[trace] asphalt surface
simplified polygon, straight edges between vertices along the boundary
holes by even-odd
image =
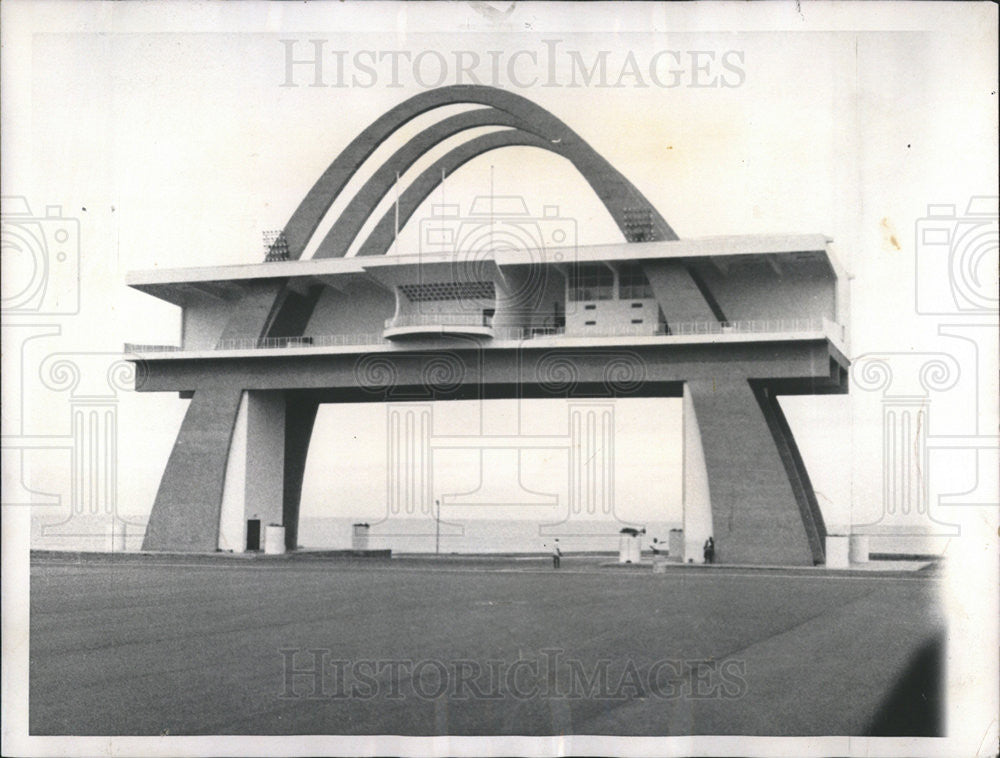
[[[567,734],[646,735],[865,735],[886,728],[905,735],[912,726],[885,716],[900,681],[927,681],[912,669],[944,627],[935,572],[871,575],[808,571],[758,571],[721,567],[654,574],[649,570],[616,571],[600,567],[605,558],[567,556],[557,572],[547,559],[340,561],[306,560],[262,561],[143,557],[118,560],[50,556],[32,558],[29,733],[46,735],[269,734],[536,735]]]

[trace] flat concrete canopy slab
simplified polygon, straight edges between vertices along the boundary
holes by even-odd
[[[278,279],[325,279],[369,274],[381,280],[389,274],[378,275],[382,270],[414,267],[451,266],[472,259],[481,264],[493,260],[498,268],[529,265],[569,265],[575,263],[614,263],[648,260],[682,260],[692,263],[749,256],[773,256],[781,260],[781,265],[795,266],[804,262],[825,261],[838,276],[844,274],[830,248],[831,239],[821,234],[791,234],[787,235],[732,235],[691,239],[565,247],[546,247],[542,249],[457,251],[449,254],[417,253],[364,257],[324,258],[222,266],[206,266],[132,271],[126,274],[126,285],[174,304],[183,304],[189,295],[207,293],[197,285],[212,284],[230,288],[216,290],[216,296],[240,297],[236,285],[257,280]]]

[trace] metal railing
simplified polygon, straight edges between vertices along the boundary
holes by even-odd
[[[137,343],[124,343],[124,353],[143,353],[166,352],[175,352],[183,350],[183,346],[175,345],[142,344]]]
[[[235,338],[219,340],[214,349],[221,350],[279,349],[284,348],[315,348],[349,346],[381,344],[385,342],[380,334],[362,333],[354,334],[320,335],[304,337],[278,337],[257,339],[253,338]]]
[[[660,324],[655,330],[639,325],[624,325],[616,327],[592,327],[581,333],[567,335],[565,327],[546,325],[491,326],[492,320],[487,317],[487,324],[481,316],[477,319],[459,314],[418,314],[411,316],[387,320],[387,327],[435,325],[490,326],[496,341],[519,341],[557,337],[629,337],[710,336],[734,334],[758,334],[802,332],[816,332],[826,334],[842,342],[847,337],[844,326],[825,318],[801,319],[759,319],[722,322],[706,321]],[[300,337],[242,338],[221,339],[214,347],[202,349],[220,351],[294,348],[314,349],[336,347],[383,345],[392,343],[381,334],[357,333],[351,334],[317,335]],[[125,353],[147,353],[193,351],[177,345],[153,345],[125,343]]]
[[[671,323],[667,326],[668,331],[662,333],[679,336],[692,335],[742,333],[781,333],[807,331],[822,331],[824,327],[824,319],[804,318],[794,319],[758,319],[740,320],[719,322],[715,321],[711,322],[706,321]]]
[[[847,333],[846,326],[837,322],[835,322],[823,316],[822,321],[822,326],[824,333],[833,335],[838,342],[845,343],[847,340]]]
[[[705,321],[672,323],[668,325],[660,324],[654,329],[647,325],[623,325],[608,327],[595,326],[586,327],[584,331],[568,336],[593,337],[645,337],[717,335],[759,333],[780,333],[828,331],[839,335],[843,335],[843,327],[826,319],[762,319],[758,320],[741,320],[722,322],[709,322]],[[564,327],[540,326],[529,326],[522,327],[499,327],[495,329],[497,339],[526,339],[567,335]],[[523,333],[518,338],[511,329]]]
[[[449,313],[405,314],[385,320],[385,329],[427,326],[448,326],[491,327],[493,318],[480,312],[470,312],[468,313]]]

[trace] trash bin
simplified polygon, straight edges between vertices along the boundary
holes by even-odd
[[[849,540],[849,559],[851,564],[860,563],[869,563],[869,535],[863,534],[851,534]]]
[[[283,554],[286,552],[285,541],[285,527],[275,524],[270,524],[266,527],[265,536],[264,553],[270,555]]]
[[[849,536],[845,534],[827,534],[825,543],[826,563],[826,568],[848,568],[850,565],[849,554]]]
[[[627,527],[620,530],[619,563],[628,564],[636,564],[640,562],[641,556],[641,535],[645,530],[637,530],[633,528]]]
[[[365,551],[369,549],[369,523],[355,523],[352,528],[352,550],[357,551]]]

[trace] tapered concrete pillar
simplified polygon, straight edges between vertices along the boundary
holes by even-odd
[[[246,543],[245,507],[248,439],[248,393],[243,392],[237,415],[235,421],[227,460],[219,522],[218,549],[223,551],[244,552]]]
[[[709,481],[699,424],[690,389],[685,385],[683,396],[683,474],[682,491],[683,513],[683,551],[678,557],[671,546],[671,555],[686,563],[690,560],[696,563],[704,563],[703,546],[708,537],[713,535],[713,527]]]
[[[714,309],[706,295],[710,295],[707,290],[700,287],[690,268],[677,261],[644,261],[643,268],[668,324],[679,324],[689,322],[699,322],[710,323],[719,321],[722,315],[717,306]]]
[[[301,495],[308,452],[319,404],[313,400],[298,397],[293,393],[287,393],[285,409],[284,483],[283,492],[282,522],[285,528],[285,550],[295,550],[298,546],[298,531]]]
[[[291,540],[295,540],[301,479],[316,405],[307,403],[305,413],[297,405],[292,415],[296,434],[292,465],[286,466],[285,442],[287,428],[285,392],[277,391],[261,392],[224,389],[198,390],[192,399],[160,485],[143,542],[143,550],[206,552],[221,550],[245,551],[247,521],[260,521],[261,535],[269,523],[285,525],[287,511],[291,517]]]
[[[218,546],[220,515],[226,469],[232,434],[243,392],[235,388],[206,388],[197,390],[191,400],[159,487],[144,537],[143,550],[181,551],[185,552],[214,551]]]
[[[745,378],[721,378],[691,381],[686,386],[700,434],[710,497],[717,563],[808,565],[823,561],[823,546],[815,544],[822,525],[808,505],[805,490],[812,491],[807,478],[804,483],[793,458],[801,462],[783,419],[775,419],[773,396],[762,401]],[[789,473],[795,474],[795,488]]]
[[[244,552],[247,548],[247,531],[249,522],[256,522],[256,549],[262,549],[264,532],[269,525],[283,525],[283,512],[285,465],[286,407],[285,393],[278,391],[251,391],[243,393],[231,441],[225,476],[221,510],[218,549]]]

